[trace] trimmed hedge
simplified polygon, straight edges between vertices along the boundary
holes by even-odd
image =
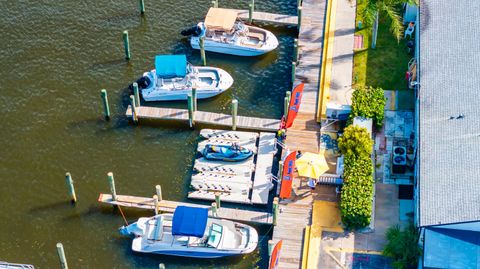
[[[371,220],[372,205],[374,181],[373,178],[373,168],[372,161],[370,156],[372,152],[373,142],[367,130],[362,127],[350,126],[345,129],[343,136],[338,139],[340,151],[344,154],[344,166],[343,183],[340,206],[342,219],[343,223],[347,229],[356,229],[365,227],[369,225]]]
[[[356,88],[352,94],[352,111],[350,115],[350,121],[352,121],[354,117],[359,116],[366,118],[372,118],[376,127],[381,128],[383,124],[384,116],[384,111],[386,102],[386,98],[384,96],[384,92],[382,88],[364,87],[359,87],[361,88]]]

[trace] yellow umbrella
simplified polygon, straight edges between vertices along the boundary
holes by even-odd
[[[326,160],[324,155],[323,155],[308,152],[303,154],[300,158],[296,160],[295,164],[297,168],[299,176],[312,178],[317,179],[323,174],[329,170],[328,164]]]

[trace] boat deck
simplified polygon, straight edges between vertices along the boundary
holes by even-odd
[[[170,120],[188,122],[189,118],[187,109],[182,109],[159,107],[138,106],[136,109],[138,119]],[[237,116],[237,128],[240,129],[271,132],[276,132],[280,125],[280,120],[254,117]],[[199,111],[194,111],[194,122],[217,127],[225,127],[232,128],[232,115],[211,112]],[[126,112],[126,116],[130,118],[132,117],[132,113],[131,106],[129,105]]]
[[[169,213],[173,213],[177,206],[185,206],[194,207],[209,208],[209,216],[212,217],[258,224],[272,224],[273,217],[272,213],[266,212],[261,212],[221,207],[221,208],[217,210],[217,215],[213,217],[210,206],[200,205],[191,203],[177,202],[176,201],[160,200],[158,206],[159,212]],[[139,208],[140,209],[154,210],[154,199],[152,198],[124,195],[117,195],[117,200],[113,201],[111,194],[103,194],[101,193],[98,198],[98,202],[114,205],[125,207]]]

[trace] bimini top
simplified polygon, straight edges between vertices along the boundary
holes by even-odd
[[[179,206],[174,210],[172,229],[172,235],[192,236],[199,237],[203,237],[206,227],[208,215],[208,208],[200,208],[183,206]]]
[[[157,55],[155,58],[155,65],[156,73],[157,77],[161,78],[186,77],[187,64],[186,55]]]
[[[217,30],[229,31],[232,29],[237,18],[237,12],[233,10],[228,9],[216,8],[210,8],[205,19],[205,25],[208,29]]]

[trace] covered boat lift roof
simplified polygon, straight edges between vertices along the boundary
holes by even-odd
[[[177,206],[174,212],[173,218],[172,229],[172,235],[203,237],[206,228],[208,216],[208,209],[206,208],[191,207],[183,206]]]
[[[157,77],[162,78],[186,77],[187,64],[187,60],[185,55],[157,55],[155,58],[155,65],[156,73]]]
[[[230,31],[233,27],[238,15],[236,11],[230,9],[216,8],[210,8],[207,14],[205,19],[205,23],[206,27],[213,30],[217,30]]]

